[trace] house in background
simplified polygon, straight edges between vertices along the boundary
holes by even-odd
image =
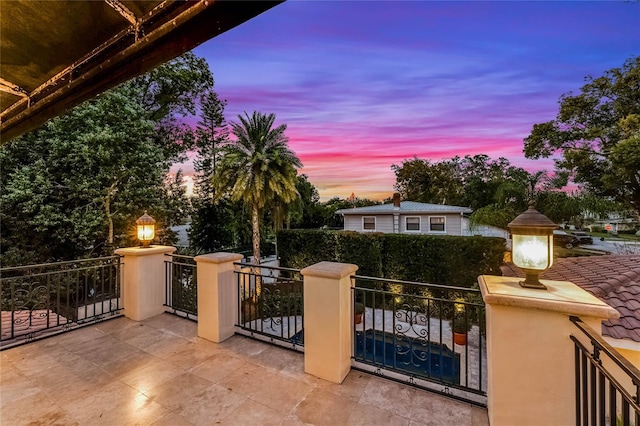
[[[367,232],[448,235],[468,235],[468,227],[465,223],[464,215],[469,214],[473,211],[466,207],[424,203],[409,201],[401,201],[400,194],[396,193],[393,196],[393,203],[349,209],[342,209],[335,212],[344,216],[344,230]]]
[[[462,220],[462,228],[463,232],[462,235],[467,236],[471,236],[478,235],[488,237],[498,237],[503,238],[509,242],[510,242],[510,237],[509,233],[507,229],[491,225],[485,225],[481,224],[477,225],[471,225],[470,220],[467,216],[464,216]]]
[[[584,220],[589,225],[583,225],[583,228],[588,228],[590,232],[599,232],[602,230],[616,234],[620,231],[628,231],[637,229],[640,225],[633,210],[626,210],[628,211],[611,212],[601,215],[588,211],[584,213]],[[570,229],[574,225],[568,225]]]

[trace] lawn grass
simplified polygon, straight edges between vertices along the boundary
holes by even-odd
[[[588,249],[580,247],[575,247],[572,249],[567,249],[562,247],[554,246],[554,258],[582,257],[587,256],[595,256],[604,255],[609,253],[605,251],[599,250]]]
[[[605,239],[610,241],[612,240],[633,241],[640,242],[640,236],[632,234],[625,234],[611,235],[610,233],[602,232],[594,232],[589,234],[595,239],[597,238],[599,239],[604,237]]]

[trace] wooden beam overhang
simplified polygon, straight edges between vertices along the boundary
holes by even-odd
[[[116,85],[150,70],[169,60],[281,3],[281,1],[163,1],[139,19],[120,0],[104,0],[129,24],[125,28],[81,58],[68,66],[30,92],[16,84],[2,80],[1,91],[21,97],[0,112],[0,142],[4,143],[40,126],[50,119]]]
[[[21,97],[28,97],[27,91],[19,86],[8,81],[0,77],[0,91]]]
[[[105,0],[105,2],[115,10],[125,19],[133,26],[136,27],[140,24],[134,13],[118,0]]]

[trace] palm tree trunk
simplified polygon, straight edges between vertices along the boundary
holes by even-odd
[[[258,267],[260,260],[260,240],[259,217],[259,212],[257,206],[253,204],[252,209],[252,229],[253,233],[252,237],[253,247],[253,257],[254,271],[256,278],[256,296],[259,296],[261,292],[261,286],[260,271]]]

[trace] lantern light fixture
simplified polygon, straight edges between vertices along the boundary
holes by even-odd
[[[553,231],[558,227],[555,223],[535,209],[534,204],[530,202],[528,210],[516,217],[508,226],[512,236],[512,262],[524,272],[526,276],[525,280],[520,282],[521,286],[526,288],[541,289],[547,289],[539,280],[539,275],[551,266],[553,262]]]
[[[149,247],[150,243],[155,237],[155,225],[156,221],[152,217],[148,215],[146,209],[144,214],[136,220],[137,230],[137,238],[141,241],[143,249]]]

